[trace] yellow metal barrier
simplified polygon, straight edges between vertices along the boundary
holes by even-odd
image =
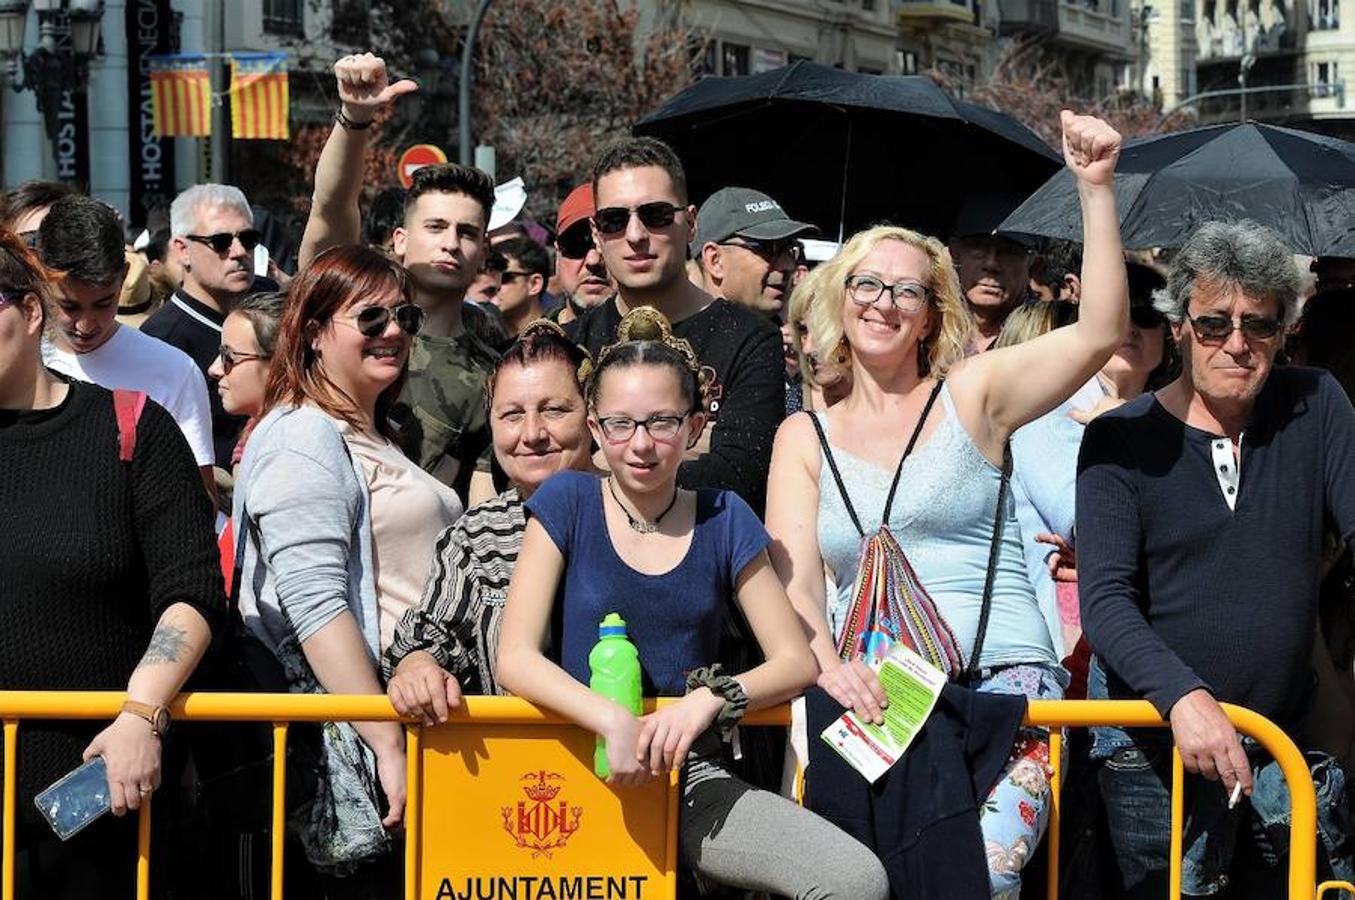
[[[181,696],[172,706],[176,720],[272,722],[274,740],[272,898],[282,898],[285,774],[285,752],[289,722],[397,720],[385,696],[281,695],[195,693]],[[564,720],[513,698],[471,697],[453,714],[448,725],[421,735],[419,726],[407,723],[406,898],[436,895],[422,892],[424,823],[429,820],[429,799],[422,791],[429,761],[444,763],[430,747],[451,732],[466,732],[468,727],[506,726],[518,735],[522,726],[570,727]],[[1316,850],[1316,800],[1312,780],[1302,753],[1276,725],[1250,710],[1225,704],[1224,709],[1238,731],[1257,740],[1279,764],[1289,788],[1292,808],[1289,871],[1289,900],[1307,900],[1329,890],[1351,886],[1333,882],[1315,888]],[[123,699],[122,693],[0,692],[0,713],[5,741],[3,795],[4,840],[0,850],[0,900],[14,900],[16,785],[19,721],[26,719],[72,719],[107,720],[116,716]],[[1026,724],[1054,728],[1051,741],[1054,797],[1049,830],[1050,899],[1057,898],[1062,751],[1060,728],[1097,726],[1166,727],[1150,704],[1140,701],[1031,701]],[[676,777],[660,787],[664,829],[658,888],[662,896],[672,897],[675,891],[677,814]],[[1181,755],[1174,750],[1171,846],[1171,898],[1179,898],[1183,799]],[[140,811],[136,897],[142,900],[149,895],[150,802]],[[749,715],[748,725],[786,725],[789,719],[788,706]],[[575,729],[567,752],[587,767],[592,738]],[[488,754],[462,754],[472,776]],[[634,794],[627,794],[626,813],[636,806]],[[510,830],[510,808],[504,807],[504,829]]]

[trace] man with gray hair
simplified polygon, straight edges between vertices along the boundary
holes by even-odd
[[[234,302],[254,290],[253,252],[263,238],[253,227],[253,214],[244,194],[235,186],[216,184],[201,184],[188,188],[177,196],[170,207],[171,242],[168,253],[183,267],[183,283],[166,304],[144,323],[140,330],[188,353],[205,375],[219,353],[223,323]],[[245,419],[225,413],[216,390],[210,392],[216,465],[229,471],[232,453]]]
[[[1168,721],[1187,772],[1183,896],[1216,895],[1231,882],[1245,885],[1245,896],[1282,896],[1284,868],[1254,864],[1278,856],[1285,846],[1254,835],[1287,834],[1288,798],[1278,767],[1249,740],[1240,739],[1220,703],[1239,704],[1270,718],[1309,750],[1302,726],[1314,694],[1311,661],[1326,523],[1333,523],[1343,542],[1355,538],[1355,410],[1336,381],[1323,371],[1274,365],[1286,324],[1295,318],[1300,281],[1291,251],[1277,233],[1254,223],[1209,222],[1180,249],[1156,305],[1170,321],[1183,361],[1179,379],[1101,416],[1087,426],[1081,449],[1077,487],[1079,582],[1083,628],[1105,669],[1108,697],[1148,699]],[[1099,775],[1114,855],[1112,897],[1159,897],[1167,889],[1171,744],[1162,733],[1096,729],[1093,755],[1105,760]],[[1333,759],[1315,763],[1320,821],[1344,803],[1344,780]],[[1349,845],[1333,820],[1319,828],[1336,876],[1350,876]]]

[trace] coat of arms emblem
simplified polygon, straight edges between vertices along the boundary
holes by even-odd
[[[515,807],[509,806],[501,807],[504,830],[515,840],[515,845],[531,852],[533,858],[544,856],[550,859],[553,851],[563,848],[579,826],[582,810],[581,806],[570,806],[565,799],[555,800],[563,788],[564,776],[541,770],[525,774],[521,778],[526,799],[519,799]]]

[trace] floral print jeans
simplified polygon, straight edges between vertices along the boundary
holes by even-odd
[[[1049,730],[1045,728],[1023,728],[1019,732],[1010,758],[999,779],[980,809],[980,823],[989,870],[992,897],[996,900],[1016,900],[1020,893],[1022,869],[1033,854],[1048,824],[1051,800],[1051,776]],[[1029,700],[1057,700],[1063,698],[1067,675],[1062,669],[1040,664],[1020,664],[981,671],[976,691],[1026,696]]]

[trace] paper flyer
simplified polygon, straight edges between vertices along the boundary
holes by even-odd
[[[849,711],[822,732],[821,737],[871,782],[878,780],[906,750],[931,712],[947,679],[945,675],[908,648],[900,644],[894,647],[876,671],[889,703],[884,710],[884,724],[876,726]]]

